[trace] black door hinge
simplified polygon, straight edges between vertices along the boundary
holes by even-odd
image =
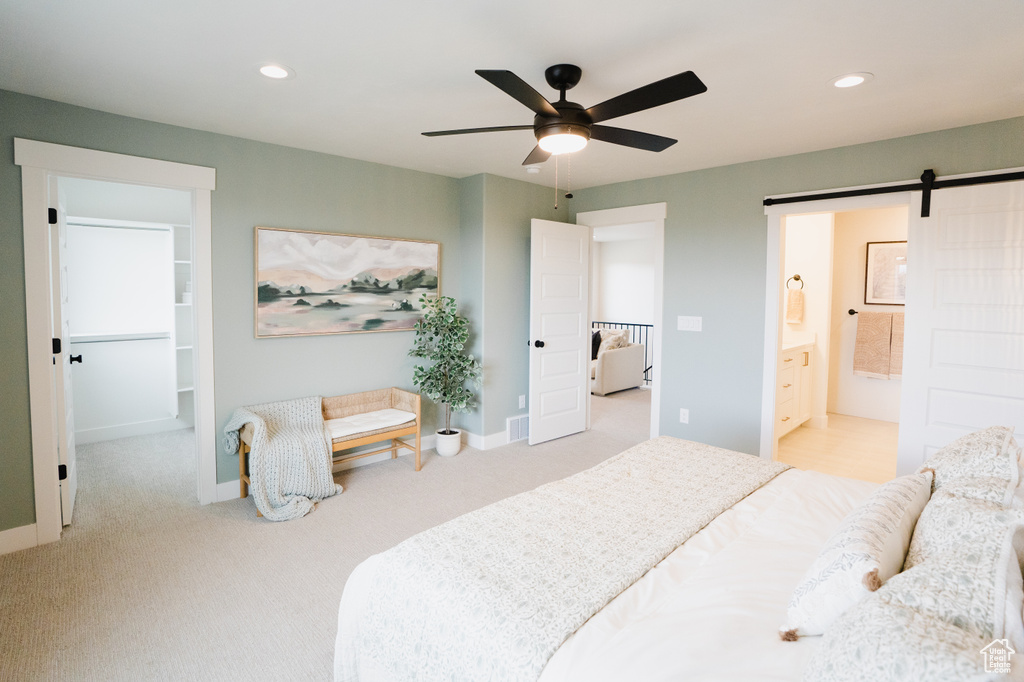
[[[58,475],[59,481],[67,480],[67,466],[62,464],[58,466]]]
[[[58,223],[58,216],[57,209],[53,208],[48,208],[48,222],[50,225],[54,225]]]
[[[52,353],[57,354],[61,353],[61,338],[52,338]]]

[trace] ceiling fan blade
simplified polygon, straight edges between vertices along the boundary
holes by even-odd
[[[519,77],[510,71],[506,70],[476,70],[475,73],[505,92],[538,114],[555,117],[560,116],[559,112],[539,93]]]
[[[591,107],[586,111],[595,123],[659,106],[705,92],[707,88],[701,80],[690,70],[650,84],[623,94]]]
[[[677,142],[677,140],[665,137],[642,132],[601,125],[592,125],[591,130],[591,138],[602,141],[655,152],[660,152]]]
[[[523,166],[536,164],[544,162],[551,156],[551,153],[544,150],[543,151],[538,144],[526,158],[522,164]]]
[[[489,127],[481,128],[423,132],[422,135],[430,137],[439,136],[486,132],[515,131],[513,130],[533,130],[533,125],[523,125],[521,126],[507,126]]]

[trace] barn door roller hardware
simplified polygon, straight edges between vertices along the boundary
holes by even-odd
[[[944,188],[1024,180],[1024,171],[1011,172],[960,178],[938,179],[933,169],[927,169],[921,175],[920,182],[916,183],[812,194],[774,198],[770,197],[764,199],[763,205],[768,206],[801,202],[912,191],[922,191],[921,218],[930,217],[931,191]]]

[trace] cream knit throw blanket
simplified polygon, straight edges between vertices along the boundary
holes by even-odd
[[[342,486],[335,484],[332,475],[331,440],[324,428],[321,396],[237,408],[224,429],[226,449],[230,452],[238,450],[241,428],[249,422],[254,426],[249,461],[250,492],[259,511],[269,520],[279,521],[302,517],[314,509],[315,503],[342,491]]]

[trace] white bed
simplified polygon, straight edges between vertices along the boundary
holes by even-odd
[[[811,637],[795,642],[781,642],[778,631],[785,618],[787,601],[824,543],[846,515],[878,486],[871,483],[792,469],[766,484],[717,518],[599,612],[562,645],[546,666],[540,682],[594,682],[632,680],[714,680],[718,681],[799,680],[807,658],[819,639]]]
[[[648,680],[800,680],[805,661],[816,643],[816,637],[794,643],[781,641],[778,634],[790,595],[823,544],[846,515],[878,486],[870,483],[793,469],[784,472],[720,515],[592,617],[555,652],[542,672],[541,682]],[[372,660],[354,649],[367,607],[367,586],[381,554],[358,565],[348,581],[340,604],[334,679],[367,682],[396,682]]]
[[[837,528],[880,487],[876,484],[792,468],[772,477],[730,506],[650,568],[640,578],[613,597],[547,654],[539,674],[506,673],[509,668],[493,666],[486,675],[467,674],[473,658],[501,657],[501,628],[467,645],[474,652],[459,651],[458,643],[471,642],[476,631],[465,627],[482,609],[478,604],[469,609],[449,591],[441,598],[418,603],[420,590],[429,593],[432,588],[423,578],[407,586],[382,568],[388,552],[370,558],[352,571],[340,603],[335,656],[336,682],[400,682],[404,680],[539,680],[543,682],[614,682],[629,680],[795,681],[805,679],[809,660],[823,638],[802,636],[798,641],[781,641],[778,631],[786,621],[786,607],[801,581]],[[1021,582],[1018,571],[1001,571],[1001,585],[1010,585],[1007,602],[1012,622],[994,635],[1008,637],[1014,625],[1013,643],[1020,645]],[[398,617],[396,626],[381,635],[382,600],[370,597],[383,589],[405,595],[389,603],[388,612],[403,611],[404,605],[427,612],[419,621]],[[972,679],[1003,679],[974,677],[979,649],[977,636],[941,663],[949,669],[966,665]],[[921,642],[909,642],[909,666],[924,663],[926,673],[915,679],[969,679],[951,676],[933,677],[932,655],[920,657]],[[447,668],[419,667],[430,649],[441,649]],[[381,643],[403,649],[388,665],[379,663]],[[848,675],[829,669],[829,679],[883,679],[871,673]],[[861,653],[842,649],[835,658],[842,670],[851,668],[849,656],[861,657]],[[1007,517],[1010,498],[998,516],[1007,528],[1024,527]],[[889,627],[889,613],[873,613],[871,623]],[[1012,492],[1021,478],[1015,465],[1006,486]],[[497,541],[485,533],[472,536],[482,545]],[[881,644],[870,640],[865,651],[875,652]],[[460,581],[476,576],[455,570]],[[901,614],[896,614],[895,630],[902,630]],[[914,578],[933,565],[911,571]],[[936,514],[935,523],[946,524],[946,518]],[[451,553],[459,554],[461,545],[454,542]],[[645,475],[628,469],[625,477]],[[888,679],[905,679],[898,671]],[[934,626],[927,622],[925,638]],[[534,619],[546,625],[543,615]]]

